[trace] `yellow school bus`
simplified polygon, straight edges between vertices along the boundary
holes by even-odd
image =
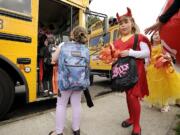
[[[107,33],[104,33],[103,26],[103,22],[101,21],[99,21],[92,25],[90,29],[91,29],[91,33],[89,36],[89,42],[90,58],[90,62],[91,74],[90,79],[91,85],[93,82],[93,77],[94,75],[98,75],[103,77],[107,77],[110,78],[111,76],[111,65],[105,63],[99,59],[99,53],[102,49],[102,48],[107,46],[114,41],[120,36],[119,33],[119,26],[117,23],[115,18],[113,18],[114,24],[112,25],[110,24],[106,32]]]
[[[72,28],[77,25],[84,26],[86,21],[85,12],[89,5],[89,0],[0,0],[0,119],[7,113],[13,102],[14,97],[15,93],[15,86],[20,85],[25,85],[26,97],[27,103],[41,100],[41,98],[37,96],[38,86],[37,60],[38,54],[37,48],[38,46],[38,30],[41,22],[42,23],[47,26],[53,24],[56,34],[63,39],[63,37],[67,36]]]

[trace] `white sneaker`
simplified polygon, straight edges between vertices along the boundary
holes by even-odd
[[[48,96],[48,90],[44,90],[43,93],[44,98],[45,97]]]
[[[170,111],[170,107],[171,106],[168,105],[164,106],[162,109],[161,107],[161,112],[166,112]]]
[[[48,95],[49,93],[49,96],[53,96],[54,95],[52,91],[49,91]]]

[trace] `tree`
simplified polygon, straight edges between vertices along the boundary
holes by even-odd
[[[101,21],[99,17],[92,15],[88,15],[87,19],[87,23],[86,24],[89,29],[90,27],[91,26],[95,23],[99,21]]]

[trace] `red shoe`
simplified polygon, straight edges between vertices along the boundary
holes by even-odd
[[[132,132],[132,134],[130,135],[141,135],[141,129],[139,133]]]

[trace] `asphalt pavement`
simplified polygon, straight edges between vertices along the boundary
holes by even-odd
[[[121,127],[121,123],[124,119],[128,118],[128,114],[125,97],[123,94],[117,93],[110,93],[95,99],[94,102],[95,106],[92,108],[88,108],[85,102],[82,104],[81,131],[81,135],[130,135],[131,133],[132,127],[125,129]],[[44,113],[27,118],[7,124],[0,126],[0,135],[47,135],[50,131],[55,129],[55,108],[50,110]],[[148,104],[144,101],[142,104],[141,127],[142,125],[142,135],[173,135],[173,133],[169,132],[173,127],[176,114],[180,113],[180,108],[175,106],[171,106],[170,112],[166,113],[162,113],[156,108],[150,108]],[[71,107],[68,107],[67,112],[67,116],[66,125],[64,131],[65,135],[72,135],[71,126]]]

